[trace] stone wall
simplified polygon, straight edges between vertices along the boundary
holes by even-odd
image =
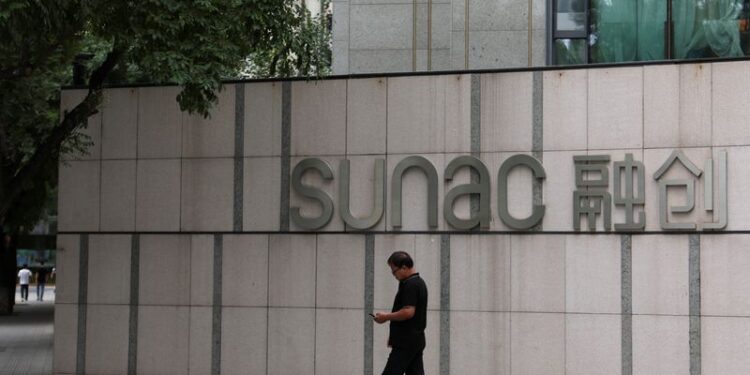
[[[93,146],[88,157],[66,157],[60,168],[58,282],[55,324],[55,373],[296,374],[379,374],[387,357],[387,326],[374,324],[366,313],[389,309],[397,286],[384,261],[395,249],[410,251],[430,291],[425,361],[428,374],[585,374],[744,373],[750,370],[750,293],[748,285],[750,206],[744,188],[750,180],[750,137],[745,124],[750,112],[741,94],[750,84],[750,62],[564,70],[227,84],[210,120],[179,112],[174,86],[107,89],[103,111],[88,122]],[[613,191],[613,165],[628,153],[645,165],[645,232],[604,231],[599,218],[596,233],[573,230],[574,155],[610,155],[609,192]],[[718,231],[665,232],[660,226],[658,185],[652,176],[676,148],[703,170],[705,160],[728,153],[728,226]],[[456,231],[443,217],[443,197],[456,186],[473,180],[465,167],[449,182],[444,180],[446,165],[460,154],[480,157],[491,175],[491,221],[488,230]],[[511,215],[527,217],[535,200],[547,208],[540,226],[528,231],[514,230],[498,217],[497,170],[511,155],[530,154],[543,163],[547,176],[539,185],[525,168],[516,168],[509,174],[508,201]],[[325,189],[336,206],[331,222],[312,232],[289,219],[294,206],[305,217],[319,215],[321,206],[291,189],[290,173],[301,160],[312,157],[329,162],[335,177],[329,181],[310,171],[301,182]],[[386,211],[376,226],[364,232],[346,227],[339,211],[339,162],[350,159],[352,214],[365,217],[373,207],[374,160],[386,159]],[[424,156],[438,171],[438,226],[428,227],[425,180],[419,170],[408,170],[403,181],[403,226],[394,229],[391,216],[391,174],[397,163],[411,154]],[[695,183],[695,210],[668,219],[702,223],[716,218],[706,211],[703,183]],[[477,205],[464,196],[453,208],[458,217],[468,217]],[[63,94],[63,110],[81,99],[82,92],[67,89]],[[624,208],[614,204],[612,223],[624,221]],[[686,172],[675,167],[669,178],[689,178]],[[672,204],[683,204],[681,190]]]
[[[333,74],[475,69],[520,67],[545,65],[546,29],[546,0],[388,0],[333,0]]]

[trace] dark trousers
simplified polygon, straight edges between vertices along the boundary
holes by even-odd
[[[20,287],[21,294],[21,298],[25,300],[28,300],[29,286],[28,284],[21,284]]]
[[[386,365],[382,375],[424,375],[423,360],[423,349],[393,348],[390,354]]]
[[[37,295],[37,300],[42,302],[43,298],[45,286],[45,283],[39,283],[38,282],[36,291]]]

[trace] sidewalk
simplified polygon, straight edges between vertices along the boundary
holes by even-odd
[[[21,302],[19,291],[16,295],[16,303],[13,316],[0,316],[0,375],[52,375],[54,306],[54,286],[45,288],[44,302],[36,302],[36,291],[32,284],[29,291],[30,302]]]

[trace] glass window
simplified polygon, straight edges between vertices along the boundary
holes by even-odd
[[[750,55],[750,0],[549,0],[555,6],[554,31],[551,35],[553,62],[559,64],[598,63],[658,60],[671,58],[678,59],[721,57],[737,57]]]
[[[591,5],[592,20],[590,40],[591,44],[591,62],[620,62],[664,59],[664,25],[667,9],[663,0],[632,0],[628,1],[592,0]]]
[[[564,65],[586,64],[586,43],[585,39],[555,39],[555,53],[557,57],[557,64]]]
[[[674,41],[674,52],[675,58],[682,59],[714,57],[736,57],[745,56],[748,51],[748,19],[750,8],[750,0],[713,0],[709,1],[683,0],[673,0]]]
[[[586,15],[585,0],[557,0],[556,25],[556,31],[586,31]]]

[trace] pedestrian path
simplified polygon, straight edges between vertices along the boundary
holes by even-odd
[[[52,375],[53,359],[54,291],[54,287],[47,287],[44,296],[44,302],[35,301],[37,290],[30,288],[29,295],[31,301],[21,303],[20,292],[16,293],[16,303],[13,316],[0,316],[0,375]]]

